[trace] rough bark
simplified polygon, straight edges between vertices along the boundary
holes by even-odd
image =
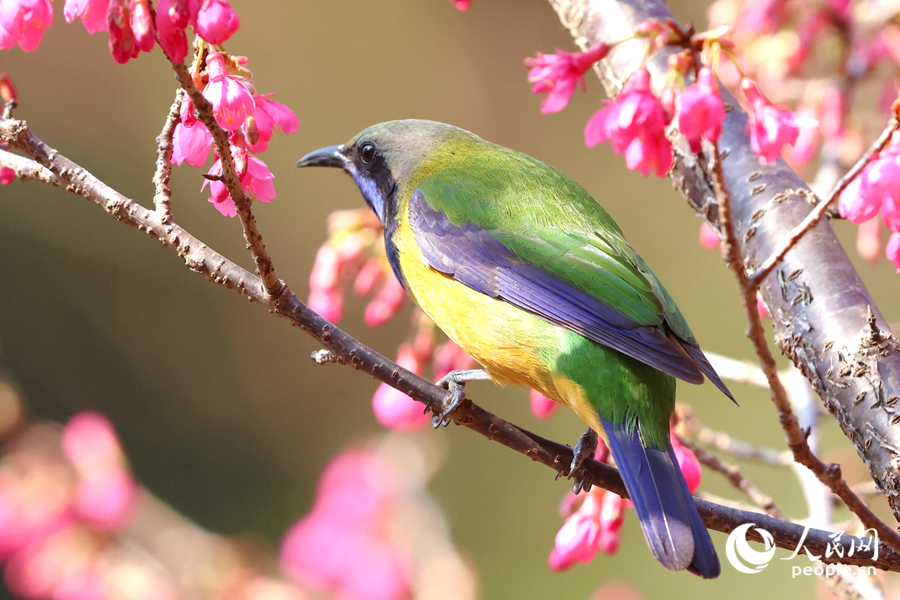
[[[807,377],[871,471],[871,475],[888,500],[896,518],[900,519],[900,437],[898,403],[900,399],[900,356],[898,344],[827,222],[821,222],[801,239],[760,286],[760,292],[773,317],[775,343]],[[751,273],[780,248],[792,230],[812,211],[816,196],[782,161],[763,167],[752,150],[746,128],[747,117],[732,97],[725,97],[734,109],[728,112],[719,144],[725,180],[732,196],[733,211],[744,267]],[[612,43],[632,36],[635,27],[649,19],[676,19],[662,2],[651,0],[549,0],[562,21],[582,48],[599,42]],[[704,166],[676,141],[677,152],[672,174],[673,182],[691,204],[713,227],[718,228],[718,206]],[[646,41],[634,41],[619,45],[597,69],[607,90],[614,95],[645,54]],[[653,53],[647,64],[658,87],[667,68],[668,50]]]

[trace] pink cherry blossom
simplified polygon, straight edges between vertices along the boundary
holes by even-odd
[[[94,411],[84,411],[74,416],[64,425],[61,442],[64,453],[68,459],[82,475],[93,472],[119,469],[124,461],[124,455],[113,425],[105,415]]]
[[[783,145],[793,145],[799,136],[800,128],[815,127],[819,124],[814,118],[796,113],[783,108],[772,105],[759,91],[755,83],[745,77],[742,81],[742,89],[748,102],[748,121],[747,128],[751,137],[751,147],[759,156],[760,164],[774,164],[776,158],[780,157]]]
[[[108,530],[121,528],[129,522],[134,515],[137,507],[138,486],[129,473],[121,469],[107,469],[90,472],[82,476],[77,486],[73,505],[76,514],[97,530]]]
[[[608,555],[612,555],[617,552],[619,545],[626,506],[625,500],[617,494],[610,492],[605,492],[602,497],[599,516],[600,532],[597,542],[598,549]]]
[[[420,429],[428,423],[429,417],[424,411],[424,406],[398,390],[382,382],[375,393],[372,400],[373,410],[377,420],[383,426],[402,431],[408,431]],[[421,376],[422,367],[410,346],[405,344],[400,347],[396,363],[416,374]]]
[[[692,152],[701,152],[701,138],[716,142],[722,132],[722,126],[725,116],[724,103],[719,93],[718,84],[712,70],[707,67],[702,67],[699,72],[696,83],[684,89],[678,96],[676,100],[676,112],[679,129],[689,143]]]
[[[135,37],[135,44],[139,50],[146,52],[150,52],[153,48],[155,44],[155,29],[154,22],[149,3],[149,0],[130,0],[130,25]]]
[[[0,167],[0,185],[7,185],[12,182],[16,179],[16,175],[14,170],[7,167]]]
[[[184,161],[193,166],[203,166],[206,162],[213,145],[213,138],[205,126],[196,123],[192,126],[187,126],[180,122],[176,127],[173,136],[173,147],[172,162],[180,166]]]
[[[107,21],[110,34],[108,44],[110,53],[116,62],[123,64],[138,56],[140,50],[137,45],[134,32],[131,27],[130,11],[127,0],[111,0],[107,14]]]
[[[405,291],[397,279],[391,274],[383,279],[382,285],[379,291],[375,297],[367,306],[364,313],[364,323],[370,327],[377,327],[388,322],[402,307],[406,299],[406,295]]]
[[[530,404],[532,413],[539,419],[544,420],[548,419],[556,412],[560,404],[546,397],[538,391],[532,389],[530,392]]]
[[[471,0],[453,0],[456,8],[460,11],[465,11],[469,8]]]
[[[800,129],[796,142],[786,150],[785,159],[793,168],[801,168],[806,166],[816,154],[818,148],[819,132],[820,128],[814,127],[806,127]],[[815,108],[808,104],[803,104],[798,108],[798,113],[810,118],[815,118]],[[824,120],[822,129],[824,132]]]
[[[885,249],[885,253],[888,259],[892,261],[896,267],[898,273],[900,273],[900,233],[894,231],[890,238]]]
[[[184,60],[188,52],[188,44],[185,30],[189,15],[181,11],[177,0],[159,0],[156,12],[156,28],[158,32],[160,45],[169,58],[176,62]],[[180,3],[186,8],[187,2]]]
[[[843,218],[847,219],[856,224],[869,220],[877,214],[880,208],[881,199],[873,195],[864,192],[861,182],[863,173],[853,179],[842,191],[839,198],[839,212]]]
[[[601,531],[599,518],[600,506],[596,494],[589,493],[580,508],[566,519],[556,536],[554,546],[548,558],[548,564],[553,571],[563,571],[568,569],[578,562],[587,563],[593,559],[599,548],[599,539]]]
[[[244,151],[232,146],[231,149],[234,156],[240,182],[243,191],[249,194],[255,199],[262,202],[268,202],[275,197],[275,189],[272,180],[274,176],[262,160],[254,156],[250,156]],[[204,180],[201,190],[209,183],[211,195],[209,200],[222,215],[230,217],[236,216],[237,210],[225,184],[218,180]],[[218,176],[222,174],[221,160],[217,159],[207,174]]]
[[[359,271],[354,281],[354,292],[359,296],[367,296],[376,292],[379,288],[384,280],[387,273],[385,266],[385,261],[380,257],[374,257],[365,262]]]
[[[640,171],[645,177],[652,171],[658,176],[664,176],[672,162],[671,144],[666,137],[665,130],[668,120],[660,102],[650,90],[650,73],[642,67],[629,77],[620,95],[610,101],[589,120],[584,131],[586,145],[591,148],[601,142],[610,141],[616,154],[625,153],[627,168]]]
[[[313,510],[290,529],[281,544],[280,561],[282,568],[289,577],[319,592],[330,592],[328,596],[357,600],[407,600],[410,595],[410,568],[406,551],[382,524],[393,510],[399,478],[390,465],[375,456],[363,451],[349,451],[341,454],[328,466],[317,487],[317,496]]]
[[[44,30],[52,24],[53,10],[49,0],[0,0],[0,49],[8,49],[18,45],[24,52],[29,52],[37,48],[41,41]]]
[[[889,229],[895,232],[900,231],[900,203],[892,196],[886,196],[882,202],[881,213],[884,223]]]
[[[240,25],[240,21],[238,16],[227,0],[202,0],[196,19],[195,30],[200,37],[207,42],[214,45],[219,45],[224,43],[236,32]]]
[[[253,152],[260,153],[265,151],[274,133],[279,129],[287,134],[296,132],[300,125],[299,120],[294,112],[283,104],[268,99],[275,94],[255,95],[254,100],[256,109],[254,113],[254,119],[257,130],[257,139],[248,145],[248,149]]]
[[[314,289],[310,291],[307,302],[309,308],[317,313],[325,319],[333,323],[339,323],[343,315],[344,298],[343,294],[340,290],[328,289]]]
[[[538,53],[536,57],[525,59],[525,65],[529,68],[528,81],[532,83],[532,94],[549,94],[541,104],[541,112],[545,114],[559,112],[567,105],[579,83],[584,87],[584,73],[594,64],[605,57],[609,50],[609,45],[600,43],[583,52],[571,53],[559,50],[554,54],[546,55]]]
[[[69,23],[73,22],[76,18],[81,18],[84,26],[89,34],[93,34],[99,31],[104,31],[108,30],[107,13],[110,0],[66,0],[64,7],[64,14],[65,20]]]
[[[226,130],[233,131],[240,128],[248,116],[254,114],[255,106],[251,93],[243,83],[244,79],[236,76],[228,75],[223,54],[216,52],[211,52],[207,58],[207,62],[209,74],[209,83],[203,91],[203,96],[212,104],[217,123]]]

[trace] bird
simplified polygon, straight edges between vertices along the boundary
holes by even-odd
[[[349,174],[382,224],[388,262],[407,293],[442,330],[483,368],[452,373],[445,383],[456,389],[475,378],[529,387],[569,407],[588,425],[588,433],[603,435],[633,503],[650,550],[661,564],[672,571],[685,569],[704,578],[716,578],[721,570],[713,543],[694,502],[671,445],[669,424],[674,410],[676,379],[699,385],[707,378],[734,402],[734,398],[706,358],[671,296],[628,242],[614,220],[584,188],[557,169],[527,155],[487,141],[463,129],[435,121],[399,120],[372,125],[343,144],[315,150],[298,160],[297,167],[335,167]],[[581,436],[570,473],[591,450],[590,436]]]

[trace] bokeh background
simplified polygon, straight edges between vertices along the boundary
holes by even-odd
[[[106,413],[117,427],[137,478],[160,498],[206,528],[276,549],[284,530],[311,507],[316,477],[331,457],[351,442],[380,433],[369,406],[376,382],[359,373],[335,365],[316,366],[309,358],[317,343],[258,306],[188,270],[174,253],[80,198],[34,181],[0,187],[0,369],[21,388],[31,418],[62,420],[89,407]],[[737,289],[716,252],[702,249],[696,241],[700,222],[666,180],[642,179],[607,148],[585,149],[581,131],[603,92],[593,79],[562,114],[543,116],[526,80],[525,56],[574,47],[548,3],[537,0],[474,0],[470,11],[460,14],[448,0],[314,1],[305,2],[232,0],[243,24],[226,48],[249,57],[257,88],[294,109],[303,125],[297,135],[275,136],[264,158],[276,177],[277,200],[255,207],[259,225],[279,273],[302,298],[306,295],[308,274],[330,211],[361,206],[359,193],[349,179],[331,170],[296,171],[293,165],[306,151],[342,142],[369,124],[396,118],[427,118],[455,124],[556,166],[586,187],[609,211],[673,295],[704,348],[738,358],[752,358]],[[481,598],[588,598],[605,581],[627,579],[647,598],[806,598],[817,594],[815,578],[790,579],[789,563],[773,564],[759,575],[742,575],[723,563],[723,575],[712,583],[661,568],[646,549],[634,514],[628,515],[620,553],[558,575],[545,564],[561,521],[555,510],[569,483],[553,480],[552,472],[463,428],[417,433],[444,462],[429,486],[448,515],[454,540],[477,566]],[[173,74],[158,49],[121,67],[108,55],[106,34],[89,37],[80,23],[65,24],[59,0],[55,22],[37,51],[27,55],[17,49],[0,53],[0,68],[14,78],[22,102],[15,115],[28,121],[36,134],[119,191],[147,206],[152,200],[155,141],[175,91]],[[784,444],[772,405],[762,391],[734,385],[739,409],[709,386],[682,385],[679,396],[709,426],[781,450]],[[173,174],[175,219],[212,247],[251,269],[238,222],[218,215],[200,191],[202,170],[184,165]],[[573,444],[584,426],[565,411],[544,424],[529,414],[526,391],[482,383],[470,386],[468,394],[491,411],[551,438]],[[350,299],[342,327],[390,357],[409,331],[409,305],[388,326],[371,330],[362,323],[363,300]],[[793,517],[806,514],[796,481],[789,472],[750,464],[744,470]],[[898,277],[886,262],[859,266],[887,320],[899,322]],[[839,460],[850,478],[863,478],[862,464],[831,421],[824,422],[826,457]],[[682,22],[705,23],[705,2],[672,1],[669,5]],[[702,490],[738,498],[720,477],[707,472]],[[852,251],[853,228],[837,226]],[[725,535],[712,533],[723,560]]]

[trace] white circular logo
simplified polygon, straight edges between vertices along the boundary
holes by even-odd
[[[763,539],[763,544],[766,549],[762,552],[751,549],[745,536],[753,524],[748,523],[735,528],[729,535],[726,544],[726,556],[731,565],[737,570],[743,573],[754,574],[763,570],[774,557],[775,549],[773,536],[766,530],[759,528],[754,528]]]

